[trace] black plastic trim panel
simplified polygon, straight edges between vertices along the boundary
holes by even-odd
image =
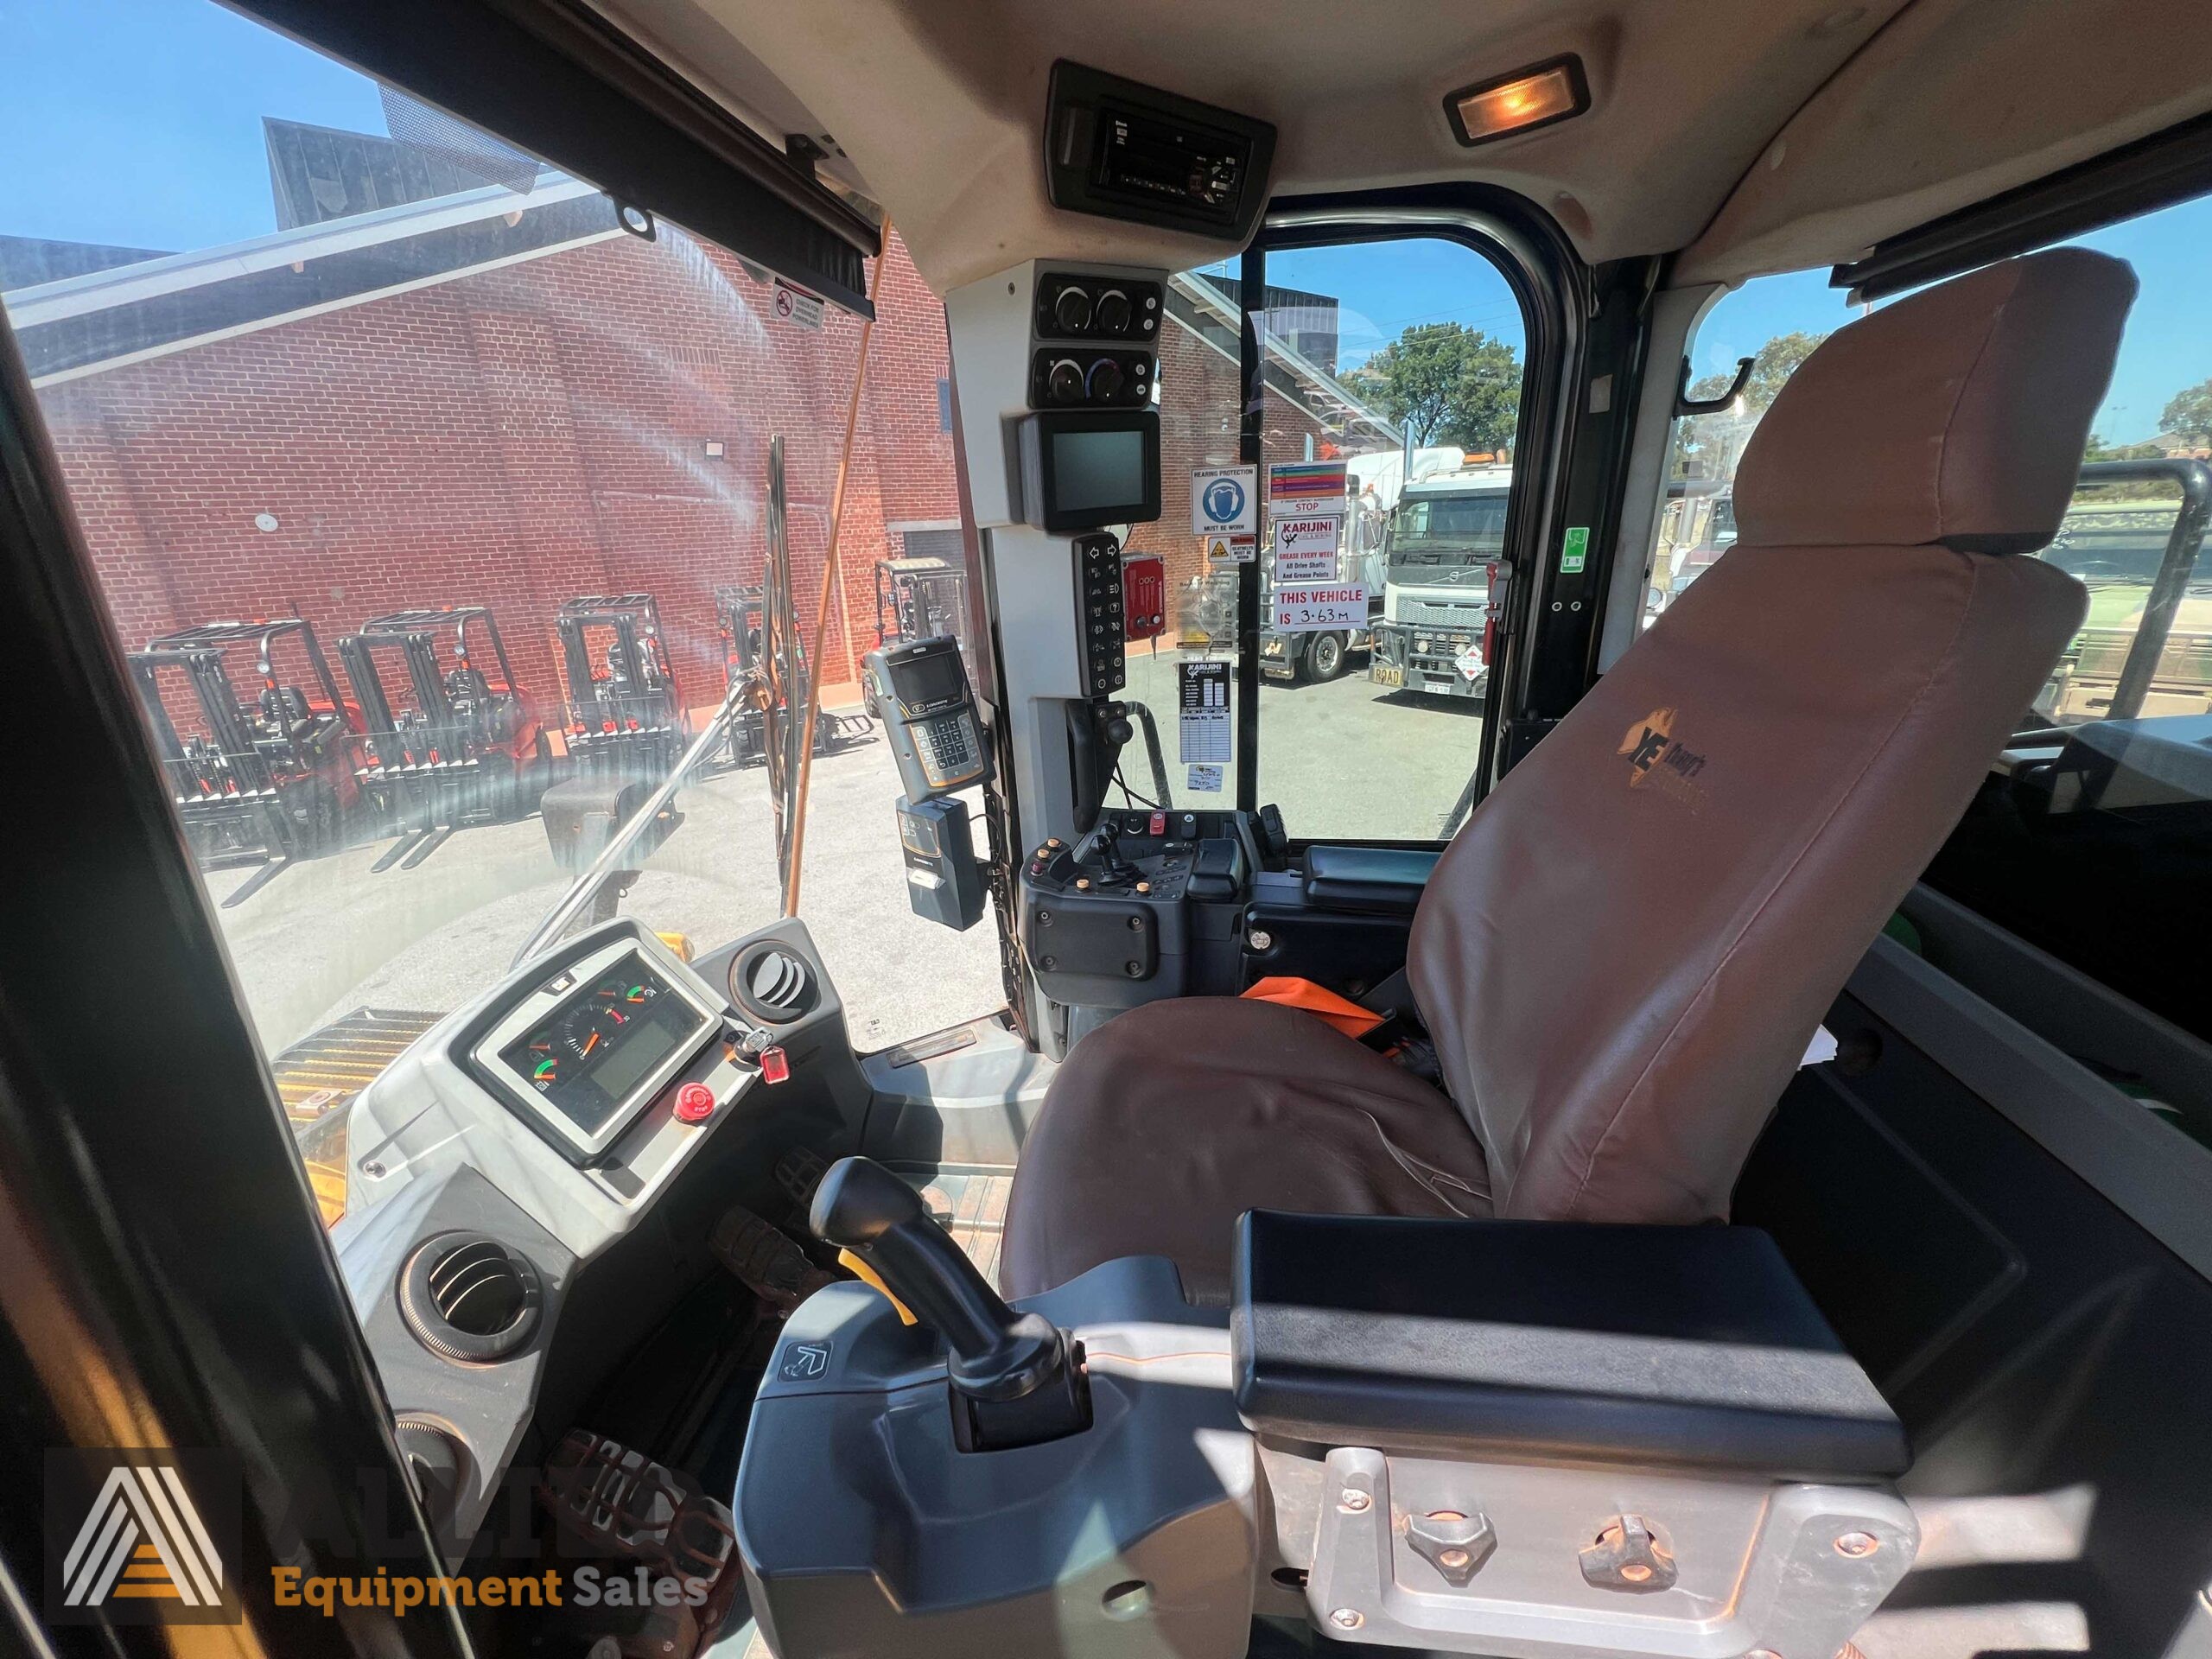
[[[1254,1430],[1298,1442],[1379,1447],[1439,1447],[1471,1455],[1630,1462],[1850,1480],[1897,1475],[1911,1463],[1904,1429],[1866,1373],[1843,1347],[1767,1233],[1756,1229],[1295,1215],[1252,1211],[1239,1221],[1232,1287],[1231,1346],[1238,1411]]]

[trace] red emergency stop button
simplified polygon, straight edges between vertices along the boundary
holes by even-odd
[[[677,1092],[673,1113],[677,1121],[690,1124],[702,1123],[713,1116],[717,1103],[711,1090],[702,1083],[694,1081],[683,1084]]]

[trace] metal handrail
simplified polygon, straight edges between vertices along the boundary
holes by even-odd
[[[2202,548],[2209,518],[2212,518],[2212,467],[2195,459],[2167,459],[2090,462],[2082,467],[2078,482],[2082,486],[2131,481],[2170,480],[2179,488],[2182,497],[2165,551],[2146,600],[2143,617],[2115,685],[2106,719],[2132,719],[2140,715]]]

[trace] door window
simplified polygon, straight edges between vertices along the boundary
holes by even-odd
[[[1515,482],[1526,343],[1522,307],[1497,266],[1470,245],[1438,237],[1270,251],[1259,317],[1265,393],[1261,480],[1268,499],[1259,556],[1262,584],[1258,794],[1281,804],[1290,834],[1306,839],[1437,840],[1450,833],[1470,804],[1507,580],[1506,524]]]
[[[237,981],[295,1122],[314,1133],[415,1035],[496,977],[569,885],[545,791],[607,761],[658,781],[711,721],[733,677],[754,671],[774,626],[810,652],[819,607],[830,606],[809,863],[807,918],[868,1048],[987,1013],[1004,1000],[991,926],[956,934],[912,915],[892,807],[899,790],[890,750],[857,707],[858,659],[884,635],[964,624],[958,495],[936,392],[948,359],[940,306],[889,238],[839,563],[828,562],[830,505],[861,327],[844,312],[779,303],[772,275],[671,224],[632,234],[606,194],[205,0],[81,0],[13,29],[0,80],[0,294]],[[676,799],[681,822],[643,865],[620,909],[704,951],[776,918],[782,825],[757,715],[706,752]]]

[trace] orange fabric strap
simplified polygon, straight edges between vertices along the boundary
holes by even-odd
[[[1242,994],[1243,997],[1300,1008],[1315,1015],[1351,1038],[1359,1039],[1383,1023],[1383,1017],[1309,980],[1294,976],[1274,976],[1260,979]]]

